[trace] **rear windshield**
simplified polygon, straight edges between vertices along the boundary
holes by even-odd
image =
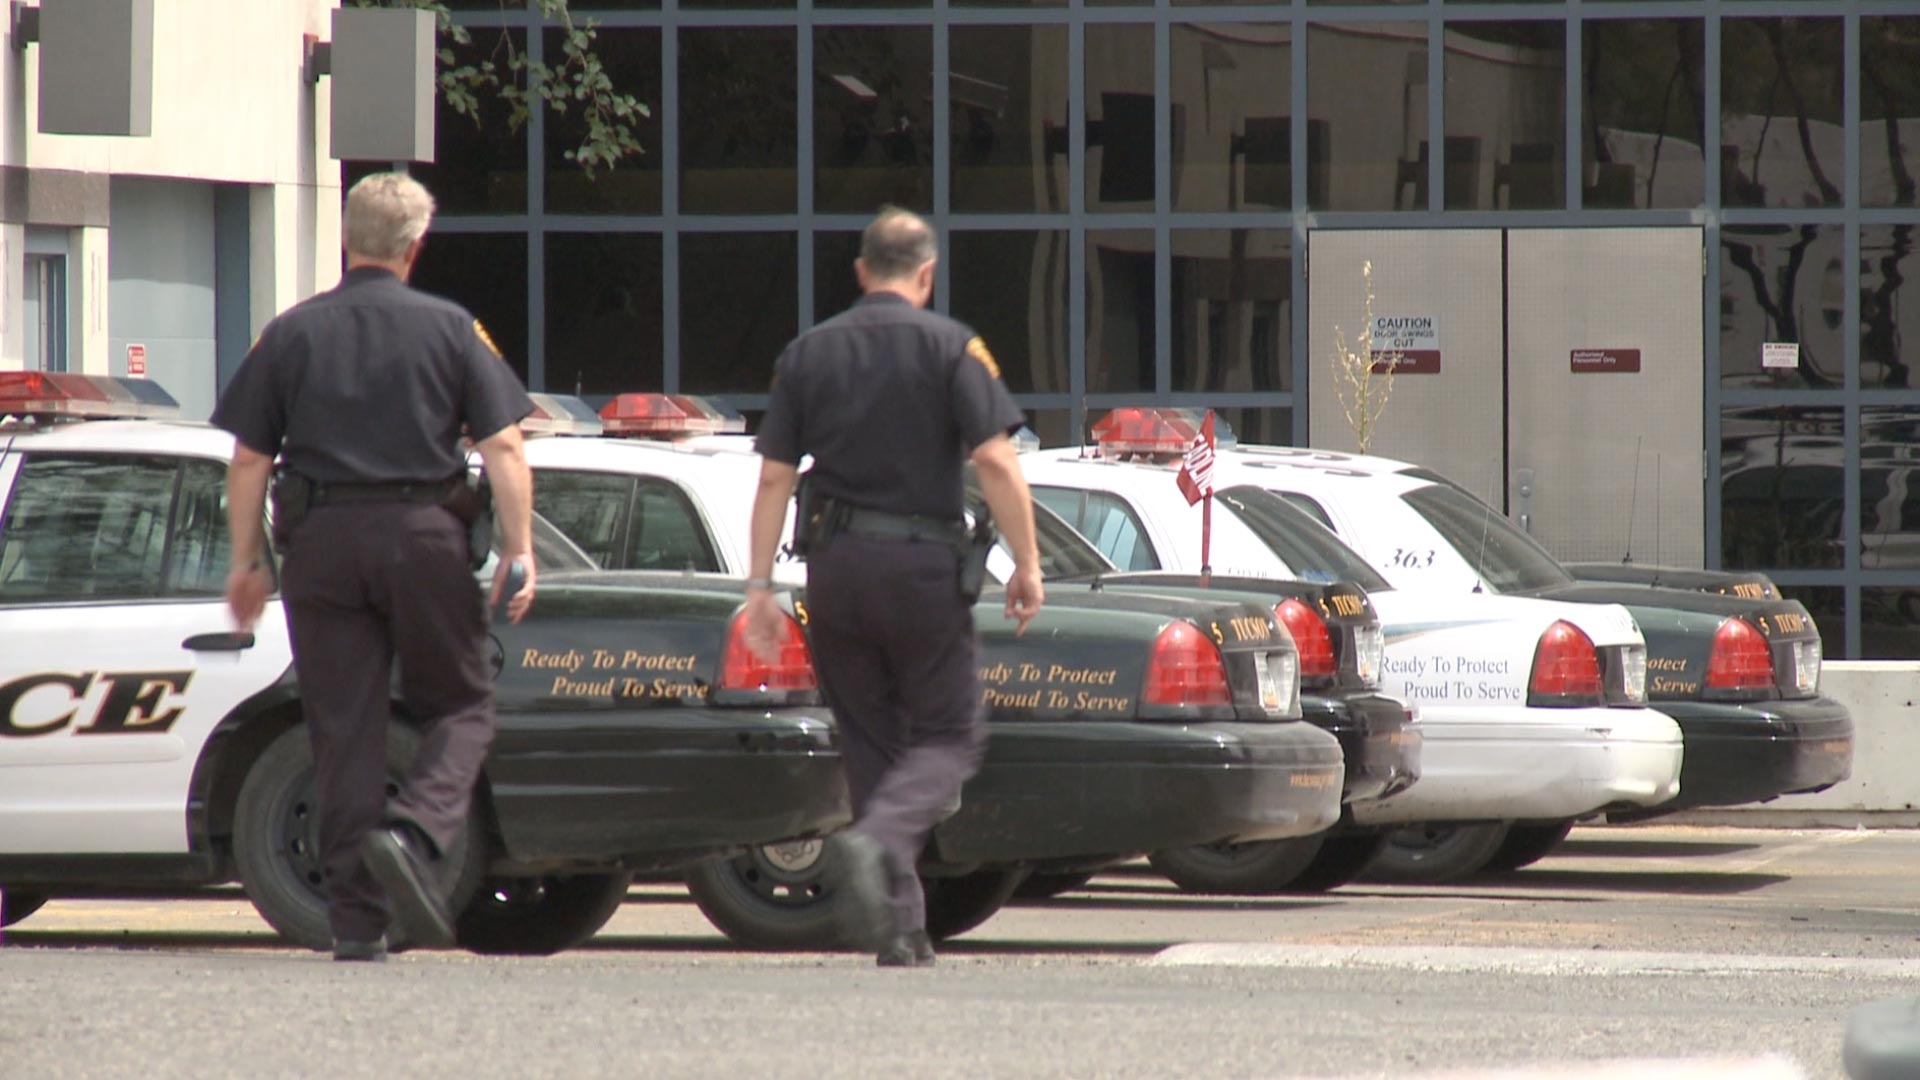
[[[1033,505],[1040,568],[1043,578],[1049,580],[1063,580],[1091,577],[1114,569],[1114,565],[1068,524],[1036,499]],[[984,496],[976,487],[968,486],[967,495],[969,513],[976,513],[985,508]],[[1000,546],[1011,559],[1012,553],[1001,540]]]
[[[1242,486],[1223,490],[1215,497],[1242,520],[1295,574],[1306,580],[1347,580],[1370,592],[1387,592],[1393,587],[1360,555],[1307,513],[1282,497],[1259,487]]]
[[[1435,528],[1455,551],[1474,569],[1486,586],[1497,592],[1523,592],[1569,584],[1573,579],[1545,550],[1500,514],[1464,491],[1444,482],[1406,492],[1401,499]]]

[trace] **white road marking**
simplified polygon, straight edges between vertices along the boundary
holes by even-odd
[[[1356,946],[1247,943],[1189,943],[1165,948],[1148,962],[1157,966],[1210,966],[1330,969],[1335,968],[1553,975],[1631,975],[1670,974],[1746,976],[1755,974],[1840,975],[1920,980],[1920,959],[1891,959],[1602,950],[1561,950],[1430,946]]]
[[[1783,1058],[1768,1056],[1755,1058],[1649,1059],[1622,1059],[1590,1063],[1540,1065],[1517,1069],[1448,1071],[1412,1074],[1404,1080],[1804,1080],[1807,1074],[1795,1064]]]

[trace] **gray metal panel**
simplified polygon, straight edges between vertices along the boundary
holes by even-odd
[[[330,156],[342,160],[434,162],[435,68],[433,15],[427,11],[344,8],[332,12]]]
[[[1317,230],[1310,232],[1309,362],[1311,427],[1314,446],[1351,451],[1359,445],[1335,392],[1333,363],[1336,326],[1351,345],[1364,321],[1363,263],[1371,260],[1376,316],[1434,316],[1438,325],[1440,371],[1434,374],[1396,373],[1370,449],[1372,453],[1417,463],[1438,471],[1497,508],[1503,506],[1505,484],[1502,410],[1501,234],[1495,230]]]
[[[1618,561],[1630,555],[1635,562],[1696,567],[1703,566],[1702,306],[1702,230],[1683,227],[1650,229],[1517,229],[1507,233],[1510,267],[1508,282],[1510,467],[1515,478],[1530,470],[1534,484],[1528,508],[1516,496],[1509,516],[1529,515],[1529,532],[1562,561]],[[1574,369],[1575,350],[1637,351],[1639,371]]]
[[[44,133],[92,135],[146,136],[151,134],[154,33],[153,0],[45,0],[40,9],[38,104],[38,130]]]
[[[127,375],[127,344],[139,343],[147,349],[147,377],[161,384],[180,404],[184,419],[204,419],[211,415],[217,387],[218,326],[216,317],[215,184],[118,177],[112,181],[113,210],[108,264],[108,307],[109,373]]]
[[[214,189],[214,226],[216,390],[224,390],[251,347],[251,209],[253,189],[249,185],[221,184]]]

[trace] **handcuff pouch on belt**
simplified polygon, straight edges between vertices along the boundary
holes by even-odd
[[[491,553],[494,535],[493,501],[490,484],[483,469],[459,476],[450,485],[442,505],[467,526],[470,566],[477,571],[485,566]]]
[[[313,482],[306,477],[280,465],[274,471],[269,492],[272,525],[271,539],[274,552],[284,555],[288,552],[293,533],[305,519],[312,507]]]

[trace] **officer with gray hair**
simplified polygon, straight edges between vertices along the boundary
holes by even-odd
[[[483,459],[502,540],[491,600],[498,604],[515,563],[525,582],[508,600],[507,615],[517,623],[533,601],[535,573],[531,544],[531,482],[518,425],[533,403],[476,318],[459,306],[407,286],[435,208],[427,189],[402,173],[364,177],[347,194],[343,225],[348,268],[338,286],[291,307],[268,324],[219,401],[212,421],[237,437],[227,483],[233,551],[226,600],[242,630],[256,622],[274,583],[263,527],[264,504],[272,481],[274,535],[303,711],[315,760],[320,846],[335,960],[384,960],[390,917],[415,947],[454,942],[444,856],[463,840],[471,796],[496,728],[484,604],[474,573],[485,547],[482,493],[469,484],[463,436],[471,437]],[[393,665],[398,661],[405,714],[422,729],[420,748],[394,799],[386,798]]]

